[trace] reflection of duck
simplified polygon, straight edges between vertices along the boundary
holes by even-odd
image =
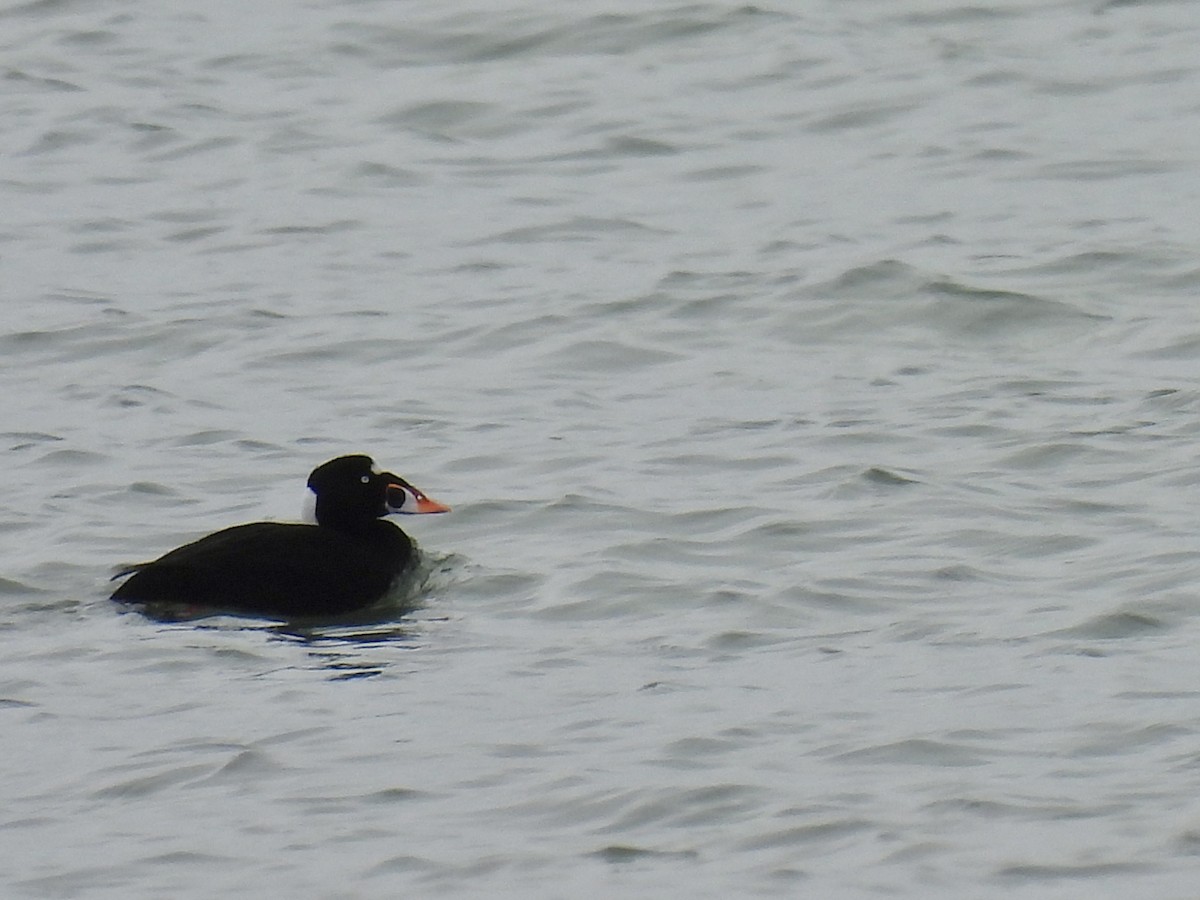
[[[178,604],[289,617],[335,615],[365,607],[382,598],[417,555],[414,543],[398,526],[380,519],[393,513],[412,514],[449,512],[449,507],[436,502],[398,476],[378,470],[368,456],[352,455],[330,460],[313,471],[307,483],[315,502],[315,524],[252,523],[227,528],[171,551],[155,561],[131,567],[132,575],[111,596],[122,602]]]

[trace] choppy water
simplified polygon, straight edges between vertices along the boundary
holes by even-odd
[[[37,0],[0,9],[0,419],[5,477],[0,519],[0,837],[4,897],[1000,897],[1193,896],[1200,881],[1200,563],[1195,526],[1200,500],[1200,227],[1200,19],[1193,4],[1164,2],[719,4],[270,2],[192,6]],[[164,625],[108,603],[112,569],[236,521],[294,517],[307,471],[326,457],[365,451],[456,508],[453,516],[410,523],[434,568],[414,614],[304,629],[232,618]]]

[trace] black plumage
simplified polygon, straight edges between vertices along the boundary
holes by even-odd
[[[330,616],[352,612],[378,602],[416,561],[416,545],[399,527],[381,518],[392,513],[432,513],[449,511],[397,476],[376,469],[369,457],[358,455],[337,458],[315,469],[308,482],[315,496],[316,524],[253,523],[227,528],[168,552],[157,560],[133,568],[131,576],[111,595],[114,600],[137,604],[166,604],[292,617]]]

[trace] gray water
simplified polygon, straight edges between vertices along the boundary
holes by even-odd
[[[1086,0],[955,4],[918,0],[788,4],[284,2],[172,4],[36,0],[0,8],[0,419],[5,477],[0,517],[0,896],[18,898],[395,897],[1195,897],[1200,890],[1200,453],[1200,224],[1200,13],[1193,3]],[[309,469],[342,452],[366,452],[456,510],[406,523],[430,570],[412,612],[313,626],[231,618],[158,623],[107,601],[115,569],[237,521],[295,518]]]

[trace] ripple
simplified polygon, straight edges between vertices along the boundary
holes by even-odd
[[[925,739],[911,739],[839,753],[834,759],[845,762],[863,762],[871,764],[886,764],[963,767],[983,765],[987,760],[974,752],[956,744]]]
[[[1122,862],[1112,863],[1093,863],[1073,865],[1051,864],[1020,864],[1001,867],[996,870],[997,877],[1011,881],[1029,881],[1041,883],[1079,879],[1111,878],[1118,875],[1145,873],[1153,869],[1144,863]]]
[[[621,844],[604,846],[590,854],[608,863],[621,864],[649,860],[663,859],[692,860],[698,858],[700,854],[693,850],[661,850]]]
[[[833,820],[790,827],[761,834],[740,844],[742,849],[757,850],[790,847],[801,847],[818,842],[836,841],[866,831],[871,831],[876,827],[873,823],[857,820]]]
[[[1054,635],[1094,640],[1117,640],[1140,637],[1160,633],[1172,626],[1161,618],[1140,612],[1118,611],[1093,617],[1082,623],[1073,627],[1052,632]]]

